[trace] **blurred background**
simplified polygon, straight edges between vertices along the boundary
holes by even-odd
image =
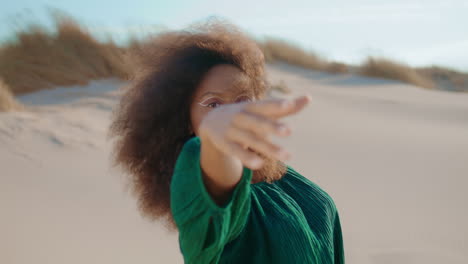
[[[268,78],[273,85],[272,95],[287,97],[306,93],[312,96],[311,106],[289,120],[295,133],[284,142],[293,154],[291,165],[302,174],[323,188],[334,200],[340,214],[347,263],[468,263],[468,192],[468,33],[468,2],[460,0],[444,1],[382,1],[378,0],[330,1],[119,1],[29,1],[19,0],[2,3],[0,15],[0,263],[182,263],[176,233],[167,231],[162,224],[142,218],[128,189],[125,174],[112,167],[107,131],[112,110],[119,98],[121,90],[130,80],[134,69],[128,55],[139,49],[142,42],[163,32],[180,29],[212,19],[223,19],[236,25],[255,40],[265,55]]]

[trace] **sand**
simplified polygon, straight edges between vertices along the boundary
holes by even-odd
[[[280,141],[294,154],[289,164],[320,186],[333,197],[341,217],[347,263],[406,263],[468,263],[468,191],[468,94],[427,90],[397,82],[346,75],[330,75],[318,72],[311,72],[282,64],[268,66],[267,71],[272,81],[284,80],[293,91],[293,95],[308,93],[313,97],[310,106],[296,116],[287,119],[294,131],[290,139]],[[117,88],[125,84],[113,79],[92,82],[86,87],[69,87],[39,92],[18,98],[29,110],[21,112],[0,113],[0,263],[68,263],[182,263],[177,240],[177,234],[166,231],[160,224],[147,221],[139,215],[134,200],[125,187],[124,175],[110,165],[110,142],[105,139],[111,111],[118,97]]]

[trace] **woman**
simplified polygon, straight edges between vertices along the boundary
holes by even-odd
[[[153,219],[162,219],[179,230],[179,246],[186,263],[344,263],[344,251],[339,216],[332,198],[318,186],[284,163],[290,154],[270,140],[271,135],[285,137],[291,134],[290,128],[280,119],[298,112],[310,101],[308,95],[292,99],[267,99],[268,84],[264,71],[264,57],[254,41],[230,24],[216,21],[193,27],[189,30],[161,34],[139,47],[137,54],[137,75],[125,92],[115,113],[110,134],[117,138],[114,150],[116,163],[122,166],[130,175],[134,192],[137,196],[142,214]]]

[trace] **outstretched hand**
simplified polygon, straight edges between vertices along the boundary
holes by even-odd
[[[297,97],[293,99],[268,99],[251,102],[247,102],[224,105],[214,109],[204,118],[200,125],[200,135],[202,142],[207,140],[220,151],[229,156],[235,157],[240,160],[243,165],[251,169],[258,169],[263,166],[264,160],[255,152],[259,152],[266,156],[271,156],[281,160],[287,160],[290,155],[287,151],[270,140],[270,135],[285,137],[291,135],[291,128],[287,125],[279,120],[284,117],[292,115],[302,110],[311,100],[310,96],[305,95]]]

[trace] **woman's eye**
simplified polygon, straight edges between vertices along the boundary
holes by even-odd
[[[198,103],[200,104],[200,105],[204,107],[215,108],[221,105],[222,103],[222,101],[220,100],[214,100],[214,98],[212,98]]]
[[[213,102],[208,104],[207,103],[207,107],[214,108],[220,105],[220,103],[218,102]]]

